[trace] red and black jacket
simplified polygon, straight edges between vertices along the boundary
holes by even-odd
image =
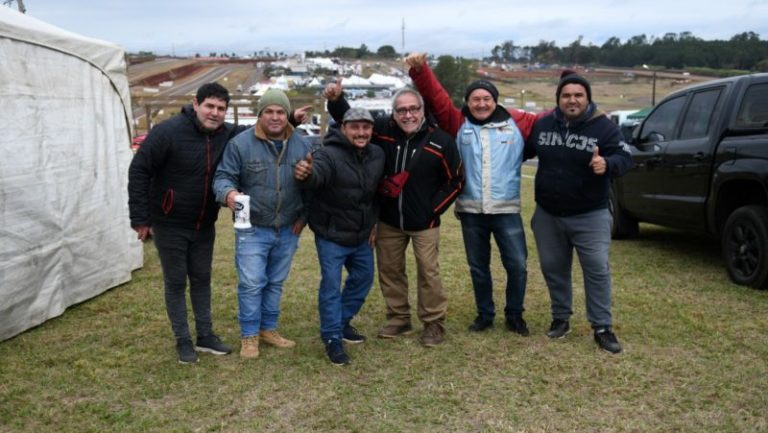
[[[184,107],[180,113],[154,127],[131,162],[128,174],[129,212],[132,227],[157,224],[185,228],[199,229],[212,226],[218,217],[219,206],[216,202],[211,188],[213,176],[227,142],[245,128],[226,123],[212,133],[205,132],[200,126],[193,109],[191,105]]]

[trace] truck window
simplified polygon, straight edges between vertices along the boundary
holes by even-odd
[[[681,139],[686,139],[706,137],[722,88],[717,88],[694,94],[685,116],[681,133]]]
[[[737,128],[749,128],[764,127],[768,126],[768,83],[752,85],[746,90],[745,95],[738,112],[734,126]]]
[[[663,141],[673,138],[675,127],[685,101],[685,95],[664,102],[657,107],[649,116],[644,123],[640,136],[640,142],[647,142],[656,139]],[[653,134],[656,138],[649,138]]]

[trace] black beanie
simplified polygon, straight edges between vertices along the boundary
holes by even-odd
[[[559,104],[559,100],[562,88],[568,84],[578,84],[584,87],[586,91],[587,97],[589,102],[592,102],[592,98],[591,89],[590,83],[583,77],[579,75],[574,71],[570,69],[566,69],[561,72],[560,81],[557,87],[556,94],[556,104]]]
[[[464,100],[467,101],[470,95],[474,90],[481,89],[488,91],[492,96],[495,103],[498,103],[498,99],[499,93],[496,87],[490,82],[486,80],[481,79],[473,82],[467,87]]]

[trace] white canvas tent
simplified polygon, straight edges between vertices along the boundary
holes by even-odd
[[[131,271],[142,265],[142,249],[129,227],[127,204],[127,169],[132,155],[129,144],[131,124],[129,91],[123,50],[116,45],[88,38],[59,29],[6,7],[0,7],[0,131],[0,319],[0,342],[62,313],[67,307],[90,298],[131,279]]]

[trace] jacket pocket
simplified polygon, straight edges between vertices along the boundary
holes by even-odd
[[[268,177],[269,165],[262,161],[249,161],[245,163],[243,173],[243,185],[247,186],[260,185],[267,185],[269,181]]]
[[[161,204],[161,208],[163,212],[166,216],[170,213],[173,207],[174,201],[174,190],[170,187],[165,193]]]

